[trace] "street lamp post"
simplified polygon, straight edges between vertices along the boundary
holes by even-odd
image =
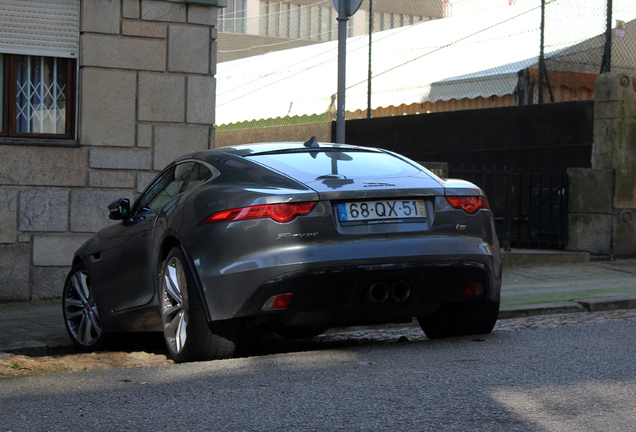
[[[345,144],[345,114],[346,68],[346,53],[347,23],[349,19],[359,8],[363,0],[333,0],[334,6],[338,12],[338,86],[337,101],[336,134],[336,143]]]

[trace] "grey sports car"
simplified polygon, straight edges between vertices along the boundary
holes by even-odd
[[[481,188],[461,180],[442,180],[420,165],[400,155],[382,149],[319,143],[314,138],[305,143],[265,143],[207,150],[179,158],[162,171],[132,205],[126,198],[109,205],[110,218],[120,221],[98,232],[75,253],[63,293],[63,312],[68,333],[76,345],[85,350],[100,349],[112,333],[128,331],[162,331],[170,356],[178,362],[231,357],[243,334],[264,329],[286,337],[312,337],[332,327],[412,321],[415,316],[428,338],[490,333],[498,317],[501,281],[501,258],[491,210]]]

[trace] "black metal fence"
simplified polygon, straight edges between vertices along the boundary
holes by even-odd
[[[480,166],[449,165],[449,177],[464,179],[474,183],[485,191],[495,217],[497,233],[502,249],[507,250],[513,248],[546,249],[564,249],[567,241],[567,227],[568,175],[562,172],[532,172],[514,171],[503,168]]]

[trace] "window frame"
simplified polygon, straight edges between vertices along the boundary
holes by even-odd
[[[160,211],[165,205],[176,197],[188,191],[199,187],[215,179],[220,175],[220,171],[211,165],[200,160],[192,159],[186,159],[181,161],[171,164],[156,176],[135,202],[131,208],[131,216],[135,217],[143,213]],[[186,166],[187,163],[191,166],[183,173],[187,175],[181,179],[181,184],[178,191],[167,199],[159,204],[155,202],[158,196],[173,184],[177,183],[176,173],[179,168]],[[195,166],[203,167],[208,173],[200,182],[193,187],[189,184],[194,180],[190,175],[194,170]]]
[[[0,130],[0,143],[16,139],[25,139],[30,142],[36,139],[41,139],[52,140],[52,142],[64,140],[75,140],[76,100],[76,70],[77,60],[73,58],[61,57],[56,57],[41,55],[17,54],[2,53],[4,59],[2,67],[4,68],[3,72],[4,82],[0,83],[3,87],[2,114],[2,130]],[[66,88],[66,109],[65,130],[63,134],[39,133],[25,133],[16,131],[16,113],[17,109],[16,105],[17,95],[17,74],[19,59],[24,56],[31,57],[46,57],[65,60],[67,77]]]

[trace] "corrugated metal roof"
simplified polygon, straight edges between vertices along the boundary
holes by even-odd
[[[373,37],[372,88],[372,108],[455,99],[511,95],[517,83],[517,71],[537,65],[539,51],[541,10],[539,5],[531,7],[525,4],[476,15],[446,18],[376,33]],[[323,113],[334,109],[333,98],[337,91],[337,41],[314,45],[221,63],[217,66],[217,124],[227,124],[241,121]],[[546,34],[550,34],[545,47],[546,57],[567,50],[605,32],[605,20],[597,14],[579,13],[584,7],[579,0],[551,0],[546,4]],[[368,36],[347,39],[347,76],[346,109],[350,111],[367,109]],[[636,18],[636,9],[628,3],[634,0],[614,0],[614,10],[623,11],[616,19],[631,21]],[[601,11],[605,0],[598,0]]]

